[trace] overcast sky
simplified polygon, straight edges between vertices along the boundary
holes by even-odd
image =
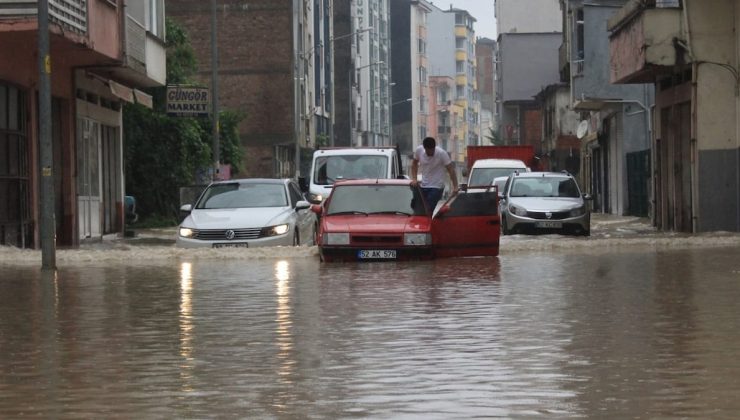
[[[467,10],[476,20],[474,28],[477,37],[485,37],[496,40],[497,36],[496,31],[496,25],[494,15],[494,0],[433,0],[432,3],[439,8],[447,11],[451,5],[455,8]]]

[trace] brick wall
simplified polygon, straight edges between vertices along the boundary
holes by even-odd
[[[246,117],[239,126],[241,142],[244,149],[244,173],[233,174],[237,177],[273,177],[273,161],[274,145],[293,144],[294,135],[293,112],[292,35],[292,0],[220,0],[218,6],[219,94],[220,108],[241,111]],[[167,16],[181,24],[188,33],[198,61],[199,79],[203,85],[210,86],[211,76],[211,14],[210,3],[202,0],[167,0]]]
[[[523,126],[521,131],[522,135],[521,144],[532,145],[534,146],[536,154],[540,154],[542,148],[541,144],[542,134],[542,123],[541,110],[537,109],[524,110]]]

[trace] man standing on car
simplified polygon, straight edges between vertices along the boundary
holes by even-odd
[[[454,163],[447,152],[441,148],[437,147],[435,139],[431,137],[426,137],[421,145],[414,152],[411,170],[411,185],[418,185],[418,174],[419,166],[421,169],[421,190],[427,206],[432,214],[443,194],[445,179],[445,168],[451,180],[453,189],[452,194],[458,193],[458,183]]]

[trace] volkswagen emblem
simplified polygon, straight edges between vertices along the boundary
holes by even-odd
[[[225,235],[226,239],[231,240],[233,240],[235,236],[235,232],[232,230],[227,230],[225,233]]]
[[[552,217],[552,212],[546,212],[545,215],[547,219],[551,219]]]

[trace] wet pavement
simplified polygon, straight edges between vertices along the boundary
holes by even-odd
[[[455,258],[436,261],[320,264],[315,247],[232,250],[187,250],[174,247],[174,229],[140,230],[135,238],[111,238],[73,250],[58,250],[58,271],[41,273],[39,252],[0,248],[0,418],[266,418],[270,419],[337,418],[449,419],[462,418],[735,418],[740,410],[740,318],[737,303],[740,299],[740,234],[687,235],[655,232],[644,219],[595,215],[591,238],[517,235],[503,237],[499,258]]]

